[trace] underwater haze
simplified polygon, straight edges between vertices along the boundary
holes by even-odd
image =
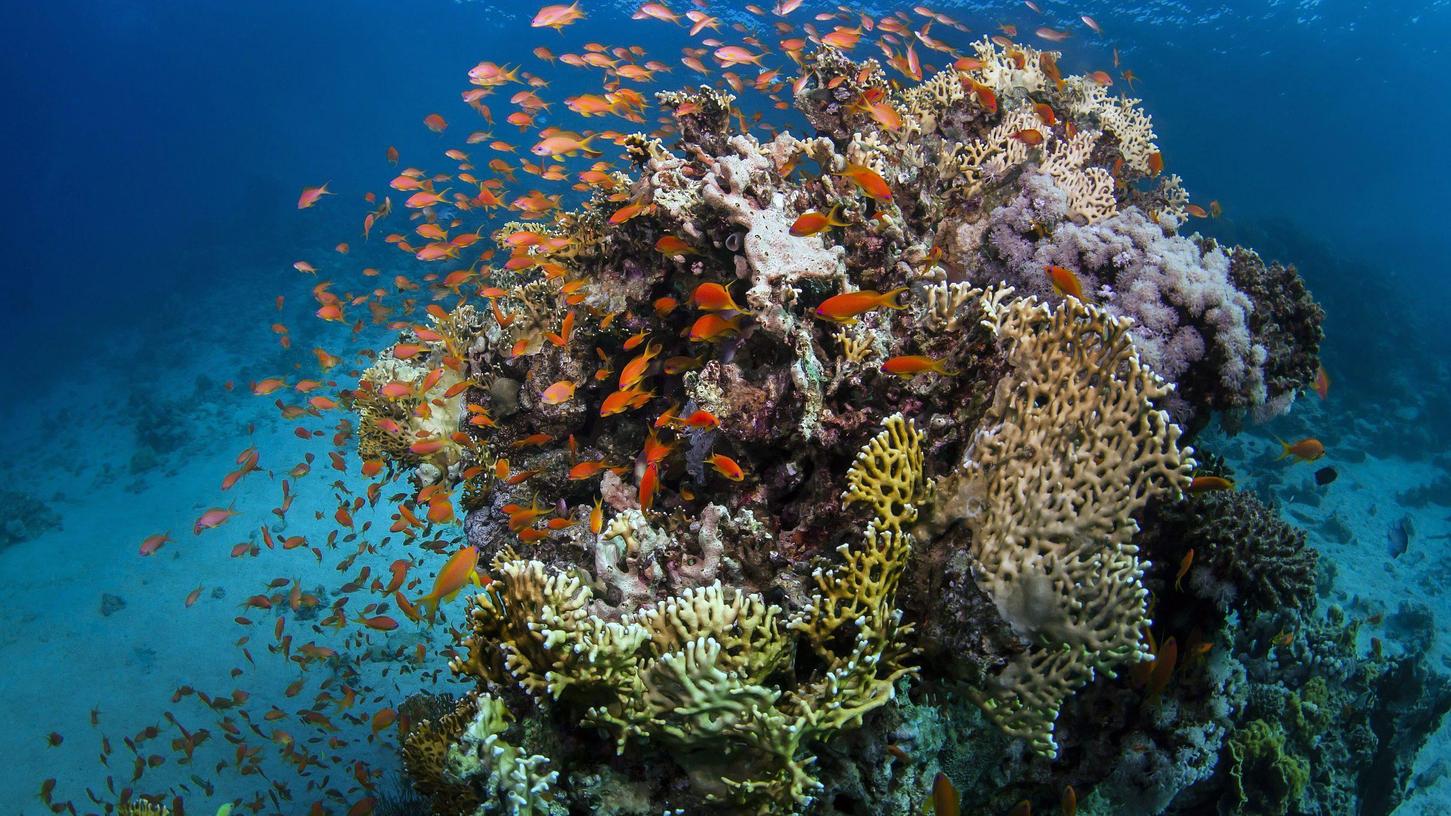
[[[225,2],[8,2],[0,74],[11,109],[0,130],[20,191],[2,222],[6,285],[0,567],[10,589],[1,650],[7,711],[0,807],[5,813],[530,814],[1434,814],[1451,807],[1451,556],[1451,374],[1442,242],[1451,2],[956,2],[349,0]]]

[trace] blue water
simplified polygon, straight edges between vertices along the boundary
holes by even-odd
[[[84,812],[97,809],[83,791],[130,785],[132,754],[121,747],[107,769],[96,762],[100,734],[134,735],[169,712],[212,733],[195,767],[166,764],[135,786],[148,792],[214,779],[216,794],[189,793],[190,812],[208,812],[230,796],[253,798],[268,785],[240,769],[219,725],[190,698],[171,703],[176,686],[189,683],[214,695],[246,688],[258,713],[300,674],[254,636],[255,668],[237,655],[236,607],[273,577],[303,578],[305,590],[353,577],[272,551],[255,560],[228,557],[232,545],[258,539],[290,468],[317,452],[286,523],[320,543],[340,499],[323,445],[303,441],[267,398],[251,396],[247,384],[269,376],[314,377],[313,347],[347,358],[329,377],[346,387],[359,350],[388,343],[388,327],[367,324],[356,334],[312,320],[311,286],[371,263],[393,276],[397,253],[359,235],[365,190],[385,191],[385,147],[395,145],[409,165],[487,127],[457,97],[479,59],[524,66],[551,81],[551,98],[586,90],[594,75],[538,62],[529,50],[542,43],[561,53],[595,37],[611,45],[640,44],[675,69],[662,86],[698,82],[677,60],[684,33],[659,23],[627,21],[635,3],[586,2],[590,21],[560,34],[526,28],[536,3],[359,0],[136,3],[63,0],[4,4],[0,156],[6,156],[12,196],[0,224],[4,399],[0,470],[9,515],[35,533],[0,553],[13,626],[0,640],[0,696],[11,722],[0,739],[9,767],[0,782],[0,811],[42,814],[35,790],[48,777]],[[1451,128],[1443,84],[1451,68],[1451,2],[1042,2],[1043,17],[1016,3],[933,3],[983,34],[999,24],[1054,25],[1081,33],[1063,45],[1065,73],[1107,68],[1115,47],[1153,118],[1163,152],[1196,201],[1219,200],[1225,216],[1196,228],[1298,266],[1327,313],[1324,365],[1334,379],[1332,398],[1225,444],[1248,467],[1262,466],[1273,434],[1311,433],[1368,452],[1359,502],[1345,511],[1395,514],[1396,493],[1434,480],[1446,466],[1448,283],[1442,241],[1451,169],[1443,137]],[[438,661],[382,676],[383,662],[362,669],[375,694],[336,716],[347,744],[310,750],[342,758],[333,785],[359,760],[390,769],[394,751],[370,736],[365,717],[428,681]],[[338,813],[347,806],[288,773],[266,733],[247,737],[294,801],[261,800],[265,812],[303,813],[315,799]],[[1341,569],[1347,594],[1395,603],[1377,537]],[[261,448],[263,469],[223,495],[216,484],[250,444]],[[204,509],[234,504],[240,514],[220,530],[193,537],[190,525]],[[1417,512],[1423,536],[1447,532],[1446,496]],[[326,181],[338,197],[298,212],[298,190]],[[496,94],[494,137],[530,144],[502,119],[513,108]],[[135,554],[142,538],[168,529],[175,540],[149,560]],[[1432,812],[1451,797],[1447,784],[1408,804],[1406,812]],[[442,139],[420,125],[428,113],[443,112],[451,126]],[[309,672],[307,697],[341,691]],[[124,598],[124,610],[100,616],[102,592]],[[756,18],[721,2],[711,9],[728,21]],[[1089,37],[1077,15],[1093,14],[1106,36]],[[300,425],[331,437],[337,416]],[[378,575],[391,559],[386,551],[362,556]],[[308,258],[322,271],[316,280],[290,268]],[[140,753],[171,755],[169,734]],[[273,322],[287,325],[292,348],[281,348]],[[193,608],[182,601],[197,584],[207,589]],[[103,710],[99,731],[86,722],[93,705]],[[792,19],[833,6],[808,3]],[[422,636],[389,645],[405,652]],[[869,13],[898,7],[867,2]]]

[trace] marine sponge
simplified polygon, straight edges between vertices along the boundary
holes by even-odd
[[[1054,308],[1030,298],[1003,303],[1003,291],[984,297],[985,323],[997,336],[1012,370],[1000,383],[987,418],[963,464],[970,504],[965,513],[973,534],[972,549],[986,592],[1029,647],[975,695],[1000,728],[1028,740],[1041,755],[1056,755],[1053,725],[1064,699],[1100,671],[1112,676],[1117,668],[1149,657],[1140,635],[1148,620],[1142,566],[1132,539],[1139,528],[1133,517],[1151,497],[1186,488],[1193,462],[1177,443],[1180,431],[1154,403],[1170,391],[1140,360],[1129,335],[1129,322],[1073,298]]]
[[[1229,774],[1232,781],[1231,789],[1238,801],[1229,803],[1233,813],[1243,816],[1286,816],[1300,798],[1310,779],[1309,761],[1286,750],[1284,731],[1262,720],[1256,720],[1230,734],[1227,749],[1230,761]]]

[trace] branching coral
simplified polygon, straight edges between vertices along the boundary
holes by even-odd
[[[1177,444],[1179,431],[1153,403],[1170,393],[1159,378],[1141,364],[1124,321],[1072,298],[1054,308],[1030,298],[1005,303],[984,299],[986,321],[998,337],[1013,369],[1000,384],[987,420],[963,465],[972,506],[964,509],[973,532],[972,553],[1001,614],[1029,644],[1026,652],[990,681],[977,698],[992,718],[1008,732],[1029,740],[1039,753],[1054,755],[1053,723],[1065,697],[1099,672],[1109,673],[1148,656],[1140,635],[1147,620],[1147,593],[1141,584],[1142,568],[1132,539],[1138,528],[1133,516],[1153,496],[1187,487],[1192,460]]]
[[[875,510],[860,544],[841,546],[842,564],[816,572],[818,592],[812,605],[797,616],[784,617],[780,607],[717,583],[682,593],[614,622],[588,614],[593,595],[577,576],[553,573],[540,561],[511,560],[496,565],[497,579],[473,601],[468,657],[454,661],[453,669],[497,688],[515,685],[535,695],[578,706],[582,720],[613,732],[620,752],[636,737],[688,750],[681,756],[708,798],[728,798],[766,813],[782,801],[805,805],[819,785],[810,774],[809,744],[860,724],[864,715],[893,698],[895,681],[907,673],[906,628],[892,602],[912,545],[905,527],[915,519],[918,506],[932,498],[924,476],[920,433],[898,414],[863,449],[848,474],[844,503],[865,503]],[[798,638],[822,661],[820,670],[802,676],[792,665]],[[433,755],[422,751],[435,743],[430,730],[414,750],[420,766]]]

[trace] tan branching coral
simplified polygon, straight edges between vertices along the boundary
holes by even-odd
[[[634,738],[683,748],[678,756],[707,800],[733,801],[755,813],[774,813],[783,801],[804,807],[820,784],[810,774],[810,744],[861,724],[863,716],[893,698],[895,682],[911,670],[904,663],[911,651],[894,597],[912,547],[908,526],[932,494],[923,471],[922,434],[899,413],[860,452],[848,475],[844,503],[864,503],[874,511],[860,544],[839,547],[843,563],[815,572],[818,590],[809,607],[791,616],[759,596],[716,583],[691,589],[611,622],[590,613],[595,596],[580,576],[552,571],[541,562],[520,560],[512,553],[494,564],[496,580],[472,602],[467,657],[452,662],[453,671],[478,678],[488,688],[516,685],[545,703],[556,699],[581,711],[581,721],[611,731],[621,753]],[[494,718],[484,723],[482,707],[472,727],[480,747],[503,731],[494,697],[479,696]],[[793,659],[800,640],[818,655],[823,667],[804,677],[797,676]],[[520,785],[542,785],[536,764],[525,763]],[[604,533],[629,543],[630,527],[614,525]],[[431,739],[413,749],[418,765],[434,756],[423,751]]]
[[[1170,392],[1160,379],[1141,364],[1128,333],[1129,324],[1077,299],[1066,298],[1056,309],[1030,298],[1006,302],[984,297],[984,324],[995,333],[1012,369],[1000,384],[992,405],[964,463],[973,556],[983,577],[979,580],[1005,619],[1027,643],[1027,648],[977,694],[977,700],[996,723],[1046,756],[1057,753],[1052,728],[1062,701],[1100,671],[1110,675],[1119,667],[1148,658],[1140,638],[1147,621],[1146,591],[1140,581],[1144,568],[1132,539],[1139,528],[1133,517],[1152,496],[1186,488],[1193,462],[1177,442],[1180,431],[1154,404]]]

